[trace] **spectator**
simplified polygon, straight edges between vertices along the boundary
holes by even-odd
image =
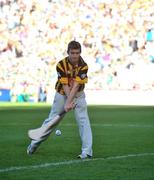
[[[96,1],[91,0],[67,1],[58,1],[42,0],[38,1],[12,0],[13,1],[4,0],[0,2],[1,9],[0,12],[0,70],[0,88],[12,88],[14,84],[19,87],[25,81],[31,89],[38,89],[40,80],[46,80],[45,84],[48,84],[48,87],[53,88],[53,83],[52,82],[55,78],[55,65],[59,59],[66,55],[65,47],[70,40],[75,39],[84,45],[83,48],[83,57],[88,57],[88,64],[91,63],[94,68],[89,71],[89,77],[92,82],[96,83],[88,88],[102,88],[109,89],[114,86],[115,89],[121,89],[122,82],[120,76],[119,69],[123,68],[123,72],[135,71],[140,68],[140,64],[144,64],[145,66],[149,66],[154,70],[154,57],[153,50],[154,26],[153,1],[147,1],[141,0],[135,1],[131,0],[123,1],[118,0]],[[153,87],[154,81],[152,81],[145,86],[148,90]],[[133,62],[134,69],[127,69],[127,66]],[[102,78],[103,75],[109,78],[108,82]],[[112,76],[110,72],[115,72],[117,72],[117,76]],[[132,89],[133,84],[137,82],[130,80]],[[37,97],[37,91],[31,95]],[[29,94],[29,91],[27,87],[25,94]],[[147,76],[151,77],[151,76],[147,71]],[[115,87],[115,82],[119,85]],[[104,66],[107,70],[103,70]],[[101,85],[105,83],[105,87]],[[128,89],[125,85],[126,91]]]

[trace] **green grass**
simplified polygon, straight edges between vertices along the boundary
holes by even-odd
[[[58,137],[54,133],[41,145],[36,154],[29,156],[26,153],[26,148],[30,141],[27,136],[28,129],[38,127],[48,115],[50,108],[49,104],[13,104],[1,103],[0,108],[0,179],[5,180],[42,180],[46,179],[71,180],[75,179],[82,180],[92,180],[99,179],[106,180],[110,179],[117,180],[150,180],[154,179],[154,154],[149,154],[154,152],[154,107],[132,106],[89,106],[88,109],[92,127],[93,135],[93,149],[94,153],[93,160],[85,161],[80,160],[75,163],[77,159],[76,157],[80,152],[81,145],[77,126],[73,116],[73,112],[69,112],[58,127],[62,131],[62,135]],[[65,162],[63,161],[69,162],[70,160],[74,160],[71,164],[49,165],[51,166],[40,168],[28,168],[32,165],[38,165],[48,163]],[[24,167],[28,167],[27,169],[19,170],[14,170],[6,172],[1,172],[2,169],[13,167]],[[131,154],[144,154],[139,156],[126,157]],[[124,156],[124,157],[117,158],[117,156]],[[145,155],[144,153],[150,153]]]

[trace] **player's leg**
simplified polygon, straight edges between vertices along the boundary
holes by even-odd
[[[54,99],[53,104],[51,110],[47,119],[45,119],[42,125],[43,126],[50,121],[52,121],[52,118],[53,120],[55,116],[59,114],[64,110],[64,106],[66,99],[66,97],[58,93],[56,93]],[[57,126],[53,126],[50,130],[50,131],[47,135],[43,137],[39,140],[35,141],[37,140],[32,140],[30,144],[27,149],[27,153],[29,154],[33,154],[41,143],[47,139],[50,134],[55,128]],[[60,122],[60,121],[62,118],[58,121]]]
[[[80,156],[80,158],[85,158],[89,156],[90,158],[92,155],[92,135],[90,123],[87,111],[87,104],[85,99],[85,95],[84,92],[81,96],[76,99],[76,103],[75,114],[76,120],[79,127],[79,133],[81,138],[82,146],[82,152]]]
[[[55,119],[53,118],[59,114],[64,111],[64,107],[66,100],[66,96],[62,95],[58,93],[56,93],[54,99],[53,104],[51,110],[47,119],[45,119],[42,125],[43,126],[44,125],[53,119]]]

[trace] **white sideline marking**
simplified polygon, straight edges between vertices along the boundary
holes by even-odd
[[[91,123],[91,126],[108,127],[131,127],[146,128],[154,128],[154,125],[149,125],[135,124],[105,124],[101,123],[103,124]],[[66,123],[68,124],[63,124],[60,126],[76,126],[76,124]]]
[[[145,128],[154,128],[154,125],[146,125],[142,124],[144,125],[140,124],[106,124],[100,123],[102,124],[96,123],[91,123],[91,126],[95,126],[95,127],[99,126],[100,127],[130,127]],[[64,124],[59,125],[61,126],[76,126],[76,124],[71,123],[68,123]],[[27,126],[31,125],[31,123],[21,123],[21,125]],[[17,124],[15,123],[9,123],[10,126],[17,126]],[[3,124],[0,125],[3,126],[7,126],[9,125]]]
[[[1,169],[0,168],[0,173],[13,171],[26,170],[36,169],[40,168],[53,167],[64,165],[76,164],[85,162],[94,161],[101,161],[110,160],[123,159],[131,157],[135,157],[150,156],[154,156],[154,153],[143,153],[139,154],[131,154],[118,156],[114,156],[103,158],[96,158],[81,160],[72,160],[59,162],[55,162],[42,164],[37,165],[23,166],[17,166]]]

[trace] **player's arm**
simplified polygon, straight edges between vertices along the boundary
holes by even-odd
[[[69,84],[63,84],[63,89],[65,93],[66,96],[68,97],[70,93],[70,91],[71,91],[69,86],[67,85]]]
[[[70,93],[68,97],[64,108],[65,108],[66,112],[67,111],[71,109],[73,104],[73,100],[76,95],[81,84],[83,84],[87,83],[88,79],[87,74],[88,70],[88,66],[86,65],[82,67],[81,67],[78,73],[78,75],[77,75],[73,85],[73,87],[70,91]]]
[[[70,94],[71,90],[68,84],[68,78],[66,72],[64,68],[64,65],[62,61],[61,61],[57,64],[56,68],[58,76],[59,81],[60,81],[63,86],[63,91],[64,89],[65,94],[67,97],[68,98]],[[67,108],[67,111],[71,110],[73,107],[72,101],[70,105],[69,103],[69,108]]]
[[[73,87],[70,92],[68,96],[67,95],[67,100],[64,108],[66,112],[70,110],[74,107],[74,103],[73,102],[74,98],[76,95],[78,91],[80,84],[79,83],[75,81]]]
[[[58,75],[58,79],[61,83],[62,84],[68,84],[68,80],[67,75],[63,66],[63,61],[61,61],[57,64],[56,69]]]

